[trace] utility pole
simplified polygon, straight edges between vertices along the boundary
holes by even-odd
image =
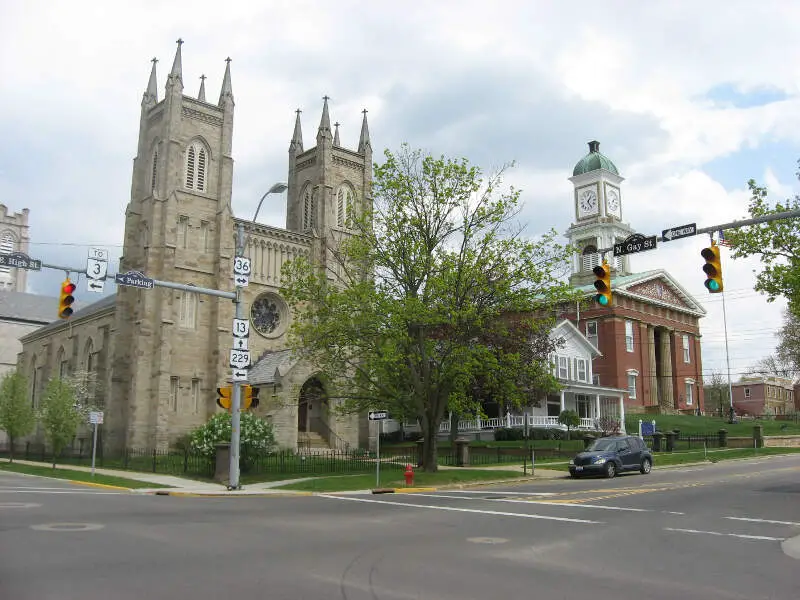
[[[240,377],[234,377],[231,402],[231,436],[229,478],[229,489],[240,489],[240,437],[241,381]],[[244,309],[242,299],[242,288],[236,272],[246,270],[249,277],[250,269],[248,259],[246,269],[241,268],[246,261],[240,260],[244,258],[244,225],[240,223],[237,228],[237,238],[234,262],[234,269],[236,285],[235,290],[235,296],[233,300],[235,307],[235,320],[245,319]]]

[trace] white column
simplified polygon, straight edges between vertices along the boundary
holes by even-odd
[[[560,410],[562,413],[565,409],[565,394],[564,390],[561,390],[560,395]]]
[[[596,393],[595,398],[595,417],[594,415],[595,420],[599,419],[601,415],[600,412],[600,395]]]
[[[620,394],[619,398],[620,418],[620,427],[621,433],[626,433],[625,428],[625,419],[624,398],[624,394]]]

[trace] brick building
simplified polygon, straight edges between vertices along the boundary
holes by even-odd
[[[789,378],[774,376],[753,375],[741,377],[739,381],[731,384],[734,410],[739,415],[783,415],[791,413],[795,410],[795,388],[793,380]]]
[[[575,220],[566,233],[569,243],[580,250],[573,260],[571,282],[589,296],[595,293],[593,267],[601,263],[605,255],[612,269],[613,304],[606,308],[592,301],[588,310],[568,309],[565,314],[603,354],[593,362],[594,385],[628,389],[624,408],[629,412],[695,412],[703,407],[702,367],[699,320],[707,312],[669,273],[661,269],[638,273],[631,272],[630,255],[613,257],[611,251],[603,253],[635,232],[623,219],[622,177],[613,162],[599,151],[599,142],[591,141],[587,155],[577,163],[570,179],[574,187]]]

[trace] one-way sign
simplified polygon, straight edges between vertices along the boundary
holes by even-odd
[[[370,420],[383,420],[388,419],[388,411],[370,411],[368,416]]]
[[[662,241],[666,242],[686,237],[694,236],[697,232],[696,223],[692,223],[672,228],[662,231]]]

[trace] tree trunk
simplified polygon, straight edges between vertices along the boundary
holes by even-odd
[[[437,436],[439,425],[438,423],[433,423],[427,418],[423,420],[423,463],[422,467],[424,472],[436,472],[438,468]]]
[[[452,412],[449,419],[450,423],[450,427],[449,438],[451,444],[454,443],[458,435],[458,425],[460,418],[460,414],[456,412]]]
[[[10,435],[9,436],[9,462],[13,464],[14,456],[14,437]]]

